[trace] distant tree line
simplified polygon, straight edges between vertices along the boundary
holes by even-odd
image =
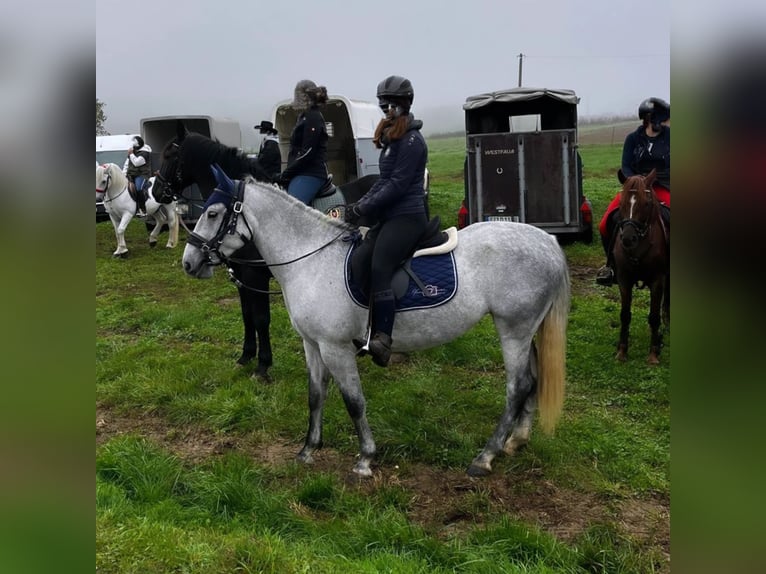
[[[96,136],[105,135],[109,135],[109,132],[105,129],[105,124],[107,117],[104,111],[105,103],[96,98]]]

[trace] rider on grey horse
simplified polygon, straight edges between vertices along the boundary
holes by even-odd
[[[145,217],[146,201],[145,189],[151,176],[151,147],[145,143],[141,136],[135,136],[132,141],[132,147],[128,152],[128,156],[125,161],[124,172],[128,179],[130,185],[134,186],[135,199],[137,206],[136,216]]]
[[[386,114],[377,127],[373,141],[381,151],[379,162],[380,177],[370,190],[355,204],[349,205],[345,211],[345,221],[356,224],[362,216],[372,216],[378,223],[370,229],[354,256],[361,259],[369,276],[369,291],[372,295],[372,338],[369,344],[369,352],[376,365],[387,366],[390,358],[395,312],[395,300],[391,285],[394,272],[401,262],[412,254],[428,223],[425,208],[423,184],[428,153],[425,139],[421,133],[422,121],[414,119],[410,111],[414,96],[413,86],[409,80],[400,76],[389,76],[378,84],[377,93],[380,107]],[[357,278],[360,284],[366,287],[367,277]]]

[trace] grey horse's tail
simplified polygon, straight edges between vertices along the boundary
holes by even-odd
[[[548,434],[552,434],[562,411],[564,395],[566,364],[566,332],[568,319],[570,296],[570,287],[569,276],[566,264],[564,264],[557,288],[550,307],[537,333],[537,343],[539,368],[538,389],[538,404],[541,427]]]

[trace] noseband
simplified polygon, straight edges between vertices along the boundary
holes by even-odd
[[[242,201],[244,193],[245,181],[237,181],[236,196],[217,189],[214,193],[221,195],[228,196],[230,204],[216,234],[208,240],[192,231],[187,238],[187,244],[200,249],[205,255],[208,265],[220,265],[230,259],[220,252],[220,248],[227,235],[237,234],[246,243],[252,241],[253,233],[246,219],[242,218],[249,232],[249,237],[237,231],[237,226],[243,205]]]
[[[632,261],[638,261],[649,250],[650,244],[645,241],[650,233],[652,222],[656,214],[651,195],[651,190],[645,188],[644,193],[649,195],[651,203],[651,208],[645,221],[641,221],[633,218],[633,207],[628,218],[622,219],[618,222],[617,227],[619,236],[623,238],[622,244],[624,249]],[[632,229],[634,235],[633,240],[630,245],[626,245],[624,238],[624,234],[627,229]],[[630,199],[635,202],[635,197]]]

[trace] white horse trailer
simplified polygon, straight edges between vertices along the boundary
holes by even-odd
[[[378,162],[380,152],[372,142],[375,130],[383,115],[379,107],[373,103],[349,99],[340,95],[330,95],[326,104],[321,107],[328,131],[327,157],[328,171],[332,174],[334,184],[340,185],[354,180],[365,175],[379,173]],[[272,113],[273,123],[279,133],[278,137],[282,159],[282,169],[286,167],[290,144],[290,136],[301,111],[292,107],[292,99],[277,103]]]
[[[218,118],[206,115],[179,115],[175,116],[160,116],[143,118],[140,122],[141,134],[144,140],[152,149],[152,171],[158,170],[162,164],[161,153],[165,145],[176,136],[178,119],[182,121],[188,131],[198,133],[227,146],[241,150],[242,142],[240,125],[238,121],[227,118]],[[182,197],[178,201],[178,211],[185,222],[190,223],[195,222],[201,213],[204,201],[196,184],[182,190]]]

